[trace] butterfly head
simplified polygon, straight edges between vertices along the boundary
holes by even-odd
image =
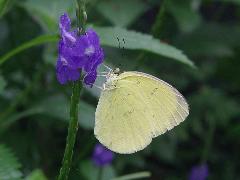
[[[107,74],[106,79],[105,85],[106,89],[114,89],[116,86],[116,82],[117,84],[118,77],[120,74],[120,69],[118,68],[114,68],[116,69],[112,70]]]

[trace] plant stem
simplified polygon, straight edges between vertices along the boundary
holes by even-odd
[[[98,175],[97,180],[102,180],[103,168],[104,167],[99,167]]]
[[[82,88],[82,84],[80,80],[79,81],[73,82],[72,93],[70,105],[70,120],[68,130],[67,140],[61,169],[60,168],[60,173],[58,177],[58,180],[67,180],[68,178],[72,162],[73,150],[75,144],[77,131],[78,131],[78,109],[80,98],[80,93]],[[87,15],[85,9],[85,1],[83,0],[76,0],[76,10],[77,22],[78,34],[79,36],[85,34],[85,26],[87,18]]]
[[[67,180],[69,174],[72,161],[73,151],[74,146],[75,144],[76,136],[78,129],[78,108],[80,96],[80,94],[82,87],[81,81],[77,81],[73,83],[71,100],[70,107],[70,120],[68,130],[67,140],[64,155],[62,165],[58,179],[59,180]]]
[[[76,12],[77,20],[78,34],[81,35],[85,34],[86,27],[87,15],[85,7],[85,0],[76,0]]]

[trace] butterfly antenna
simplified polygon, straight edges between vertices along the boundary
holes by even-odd
[[[120,45],[120,41],[117,35],[118,44],[119,50],[121,48]]]
[[[124,44],[125,44],[125,39],[124,38],[122,39]],[[123,48],[124,50],[124,45]]]

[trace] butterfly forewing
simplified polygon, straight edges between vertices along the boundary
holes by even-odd
[[[94,132],[98,140],[107,147],[113,151],[120,153],[133,153],[146,147],[150,143],[152,138],[164,133],[180,123],[188,116],[188,105],[182,95],[174,88],[165,82],[150,75],[138,72],[126,72],[119,75],[119,79],[116,84],[116,88],[112,90],[106,90],[102,92],[96,111],[96,122]]]

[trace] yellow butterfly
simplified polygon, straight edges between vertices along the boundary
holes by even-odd
[[[110,71],[107,76],[106,82],[104,84],[97,107],[95,115],[95,124],[94,133],[97,139],[104,145],[112,151],[123,154],[128,154],[136,152],[145,148],[152,140],[152,138],[159,136],[185,120],[189,113],[188,104],[182,95],[172,86],[160,79],[145,73],[131,71],[122,73],[120,74],[117,69],[116,71]]]

